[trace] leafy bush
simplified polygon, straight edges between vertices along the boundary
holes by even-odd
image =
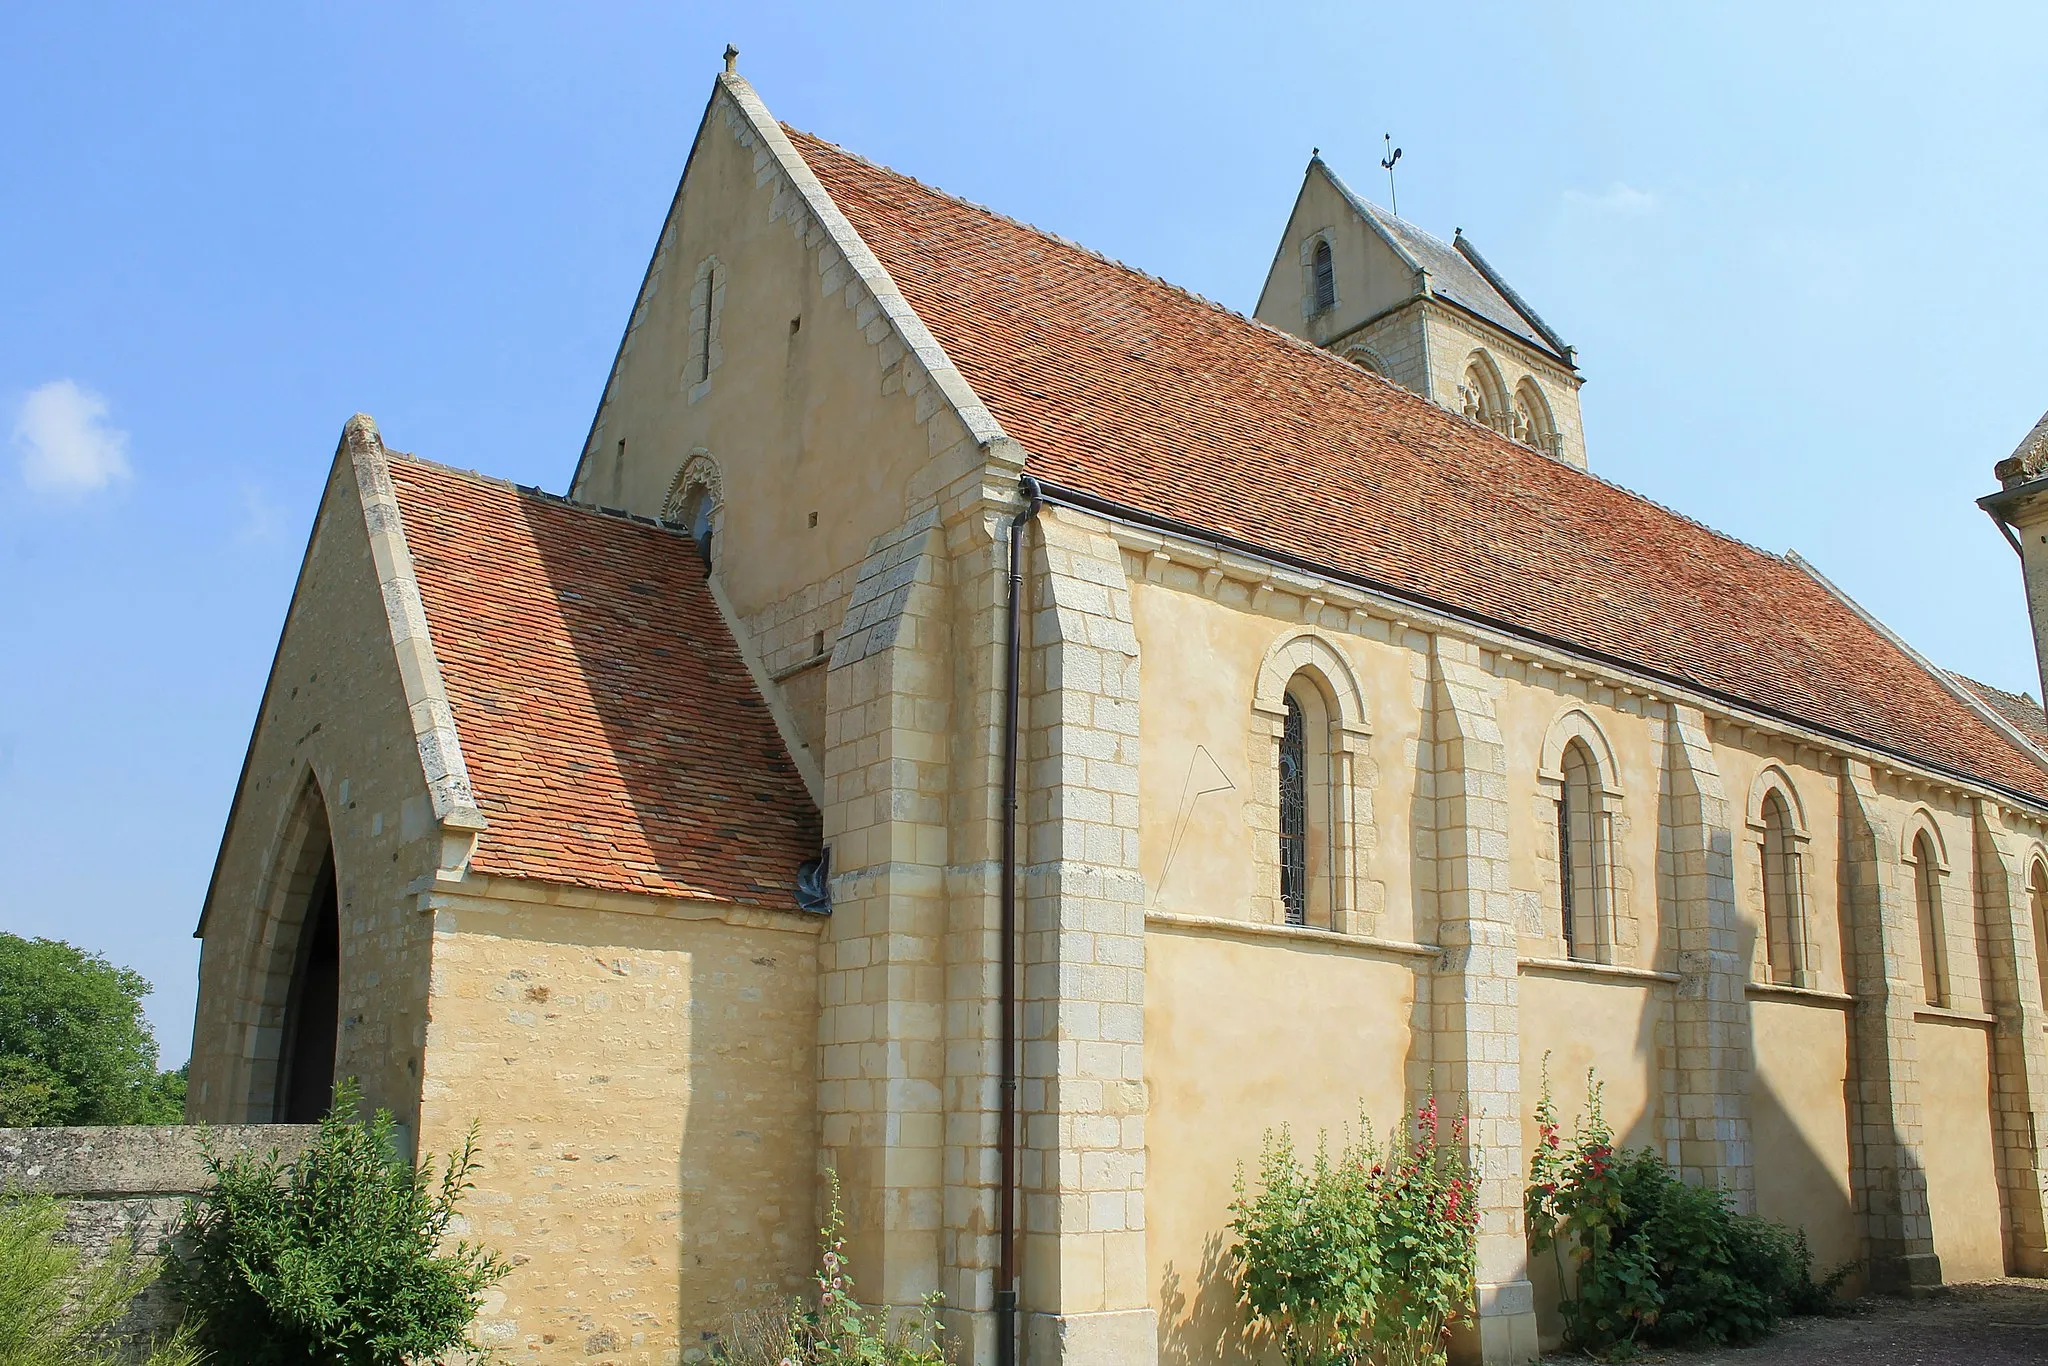
[[[1438,1108],[1432,1099],[1381,1146],[1374,1138],[1370,1121],[1361,1116],[1360,1131],[1333,1159],[1324,1135],[1311,1162],[1302,1163],[1285,1128],[1266,1135],[1256,1194],[1248,1192],[1241,1166],[1232,1210],[1233,1249],[1242,1310],[1253,1329],[1270,1339],[1292,1366],[1370,1363],[1398,1366],[1443,1361],[1448,1324],[1472,1304],[1477,1224],[1476,1180],[1466,1161],[1462,1117],[1440,1143]]]
[[[57,1204],[46,1197],[0,1197],[0,1362],[10,1366],[111,1366],[140,1360],[146,1366],[194,1366],[199,1356],[187,1333],[180,1329],[159,1342],[123,1341],[119,1327],[131,1304],[156,1278],[156,1263],[137,1256],[131,1243],[118,1243],[109,1259],[82,1266],[79,1251],[56,1241],[63,1219]]]
[[[1558,1260],[1566,1344],[1597,1355],[1626,1356],[1638,1346],[1695,1343],[1738,1345],[1762,1338],[1787,1314],[1824,1312],[1853,1263],[1814,1283],[1812,1254],[1803,1233],[1732,1209],[1723,1192],[1686,1183],[1651,1149],[1618,1149],[1602,1112],[1600,1086],[1589,1076],[1589,1102],[1568,1145],[1561,1135],[1546,1073],[1537,1112],[1539,1135],[1525,1202],[1531,1251],[1551,1250]]]
[[[946,1366],[947,1359],[935,1311],[939,1298],[935,1293],[917,1310],[899,1317],[892,1328],[888,1311],[866,1309],[855,1300],[853,1278],[847,1273],[844,1252],[844,1221],[836,1173],[828,1172],[829,1210],[826,1225],[820,1231],[820,1266],[814,1277],[815,1298],[795,1297],[731,1319],[714,1348],[714,1360],[736,1366]]]
[[[174,1124],[182,1121],[185,1087],[184,1072],[158,1073],[158,1046],[140,1006],[151,987],[141,975],[64,942],[0,933],[0,1126]]]
[[[223,1161],[209,1154],[212,1189],[188,1207],[181,1234],[190,1251],[166,1276],[196,1322],[201,1343],[237,1366],[397,1366],[470,1346],[465,1337],[482,1295],[507,1269],[496,1255],[465,1241],[442,1250],[475,1169],[475,1129],[436,1179],[431,1158],[415,1167],[397,1158],[395,1121],[382,1109],[366,1122],[359,1119],[360,1092],[345,1080],[316,1139],[294,1163],[246,1154]]]

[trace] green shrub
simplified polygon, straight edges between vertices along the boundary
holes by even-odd
[[[1231,1210],[1234,1260],[1242,1310],[1254,1331],[1270,1340],[1292,1366],[1370,1363],[1398,1366],[1443,1360],[1449,1323],[1472,1304],[1477,1225],[1476,1180],[1465,1159],[1463,1118],[1453,1121],[1447,1141],[1439,1142],[1439,1118],[1433,1098],[1381,1146],[1367,1119],[1333,1159],[1325,1135],[1311,1161],[1303,1164],[1286,1129],[1267,1132],[1256,1193],[1248,1192],[1242,1166]]]
[[[139,1361],[148,1366],[193,1366],[199,1358],[188,1333],[179,1329],[158,1342],[121,1340],[118,1329],[133,1300],[156,1280],[155,1261],[137,1256],[131,1243],[118,1243],[109,1259],[84,1266],[77,1250],[56,1241],[63,1219],[57,1204],[46,1197],[0,1196],[0,1362],[10,1366],[106,1366]]]
[[[814,1277],[815,1295],[810,1298],[793,1297],[731,1319],[714,1346],[713,1360],[733,1366],[947,1366],[943,1338],[935,1313],[940,1297],[931,1295],[918,1310],[896,1316],[893,1325],[888,1311],[864,1308],[854,1297],[854,1282],[845,1265],[844,1222],[836,1173],[828,1171],[829,1207],[826,1225],[820,1231],[820,1265]]]
[[[474,1131],[436,1179],[431,1159],[414,1166],[397,1158],[396,1124],[386,1110],[363,1122],[357,1088],[345,1081],[315,1140],[294,1163],[246,1154],[224,1161],[209,1155],[212,1189],[189,1206],[181,1232],[190,1252],[167,1276],[195,1322],[201,1343],[237,1366],[400,1366],[468,1347],[466,1333],[483,1293],[508,1269],[495,1255],[466,1241],[443,1247],[476,1167]]]
[[[1546,1073],[1537,1113],[1539,1133],[1524,1210],[1531,1250],[1551,1250],[1558,1260],[1566,1345],[1598,1355],[1626,1356],[1640,1345],[1738,1345],[1762,1339],[1786,1314],[1823,1312],[1854,1264],[1815,1284],[1812,1255],[1802,1232],[1732,1209],[1724,1192],[1685,1183],[1652,1149],[1618,1149],[1602,1112],[1600,1086],[1589,1076],[1589,1101],[1568,1144],[1560,1131]]]

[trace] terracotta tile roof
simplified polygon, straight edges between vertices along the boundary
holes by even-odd
[[[1958,673],[1950,673],[1952,677],[2023,734],[2030,742],[2048,751],[2048,718],[2041,703],[2025,693],[2014,694]]]
[[[1028,452],[1028,467],[1046,481],[1207,530],[1722,695],[1758,709],[2048,801],[2048,773],[1796,564],[1725,537],[1621,488],[1533,452],[1293,338],[1051,236],[944,195],[793,129],[794,145],[990,410]]]
[[[796,867],[820,848],[820,820],[711,597],[700,561],[688,541],[661,528],[395,454],[390,462],[407,540],[472,784],[489,825],[471,863],[478,872],[600,888],[791,908]]]

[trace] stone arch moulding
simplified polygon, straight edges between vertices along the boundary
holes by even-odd
[[[700,487],[704,487],[715,508],[723,505],[722,470],[706,448],[700,446],[693,448],[672,480],[662,505],[662,520],[673,523],[680,514],[690,494]]]
[[[233,1080],[231,1094],[241,1094],[245,1122],[266,1123],[275,1118],[291,990],[301,953],[301,939],[324,866],[339,887],[342,880],[322,782],[309,762],[297,794],[286,811],[255,899],[255,913],[248,921],[235,1004],[242,1036],[239,1078]]]
[[[1346,348],[1343,354],[1344,359],[1383,378],[1392,378],[1384,360],[1370,345],[1358,343]]]
[[[721,468],[704,447],[695,447],[672,481],[663,501],[661,519],[665,525],[684,531],[694,539],[707,565],[714,565],[722,528],[724,503]],[[690,503],[701,489],[704,496],[708,523],[700,537],[698,526],[691,525]]]
[[[1539,785],[1552,797],[1563,782],[1563,756],[1567,744],[1574,739],[1582,741],[1591,753],[1600,771],[1600,795],[1606,803],[1618,803],[1624,794],[1619,782],[1618,765],[1611,746],[1599,725],[1585,709],[1574,706],[1566,709],[1553,721],[1545,737],[1538,774]]]
[[[1245,815],[1254,840],[1254,886],[1252,919],[1264,923],[1285,923],[1280,870],[1280,752],[1286,720],[1286,693],[1295,680],[1307,677],[1321,694],[1330,715],[1329,735],[1311,738],[1326,746],[1332,799],[1330,817],[1330,927],[1340,933],[1378,934],[1381,890],[1367,879],[1376,834],[1371,798],[1378,774],[1369,751],[1371,731],[1365,697],[1350,662],[1336,642],[1318,629],[1303,627],[1282,634],[1267,651],[1257,672],[1251,710],[1248,749],[1250,775]]]
[[[1934,856],[1934,872],[1944,878],[1950,873],[1951,865],[1940,826],[1930,809],[1923,805],[1914,808],[1903,824],[1899,846],[1902,861],[1911,863],[1914,859],[1919,835],[1924,832]]]
[[[1764,800],[1774,789],[1780,795],[1791,818],[1794,837],[1803,842],[1810,839],[1808,821],[1796,786],[1783,768],[1776,764],[1767,764],[1758,773],[1752,784],[1745,810],[1747,823],[1752,831],[1762,831]]]

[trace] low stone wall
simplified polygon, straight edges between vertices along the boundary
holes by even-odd
[[[185,1200],[207,1188],[206,1146],[219,1156],[276,1151],[295,1158],[319,1131],[314,1125],[244,1125],[219,1127],[179,1126],[0,1128],[0,1191],[53,1196],[61,1202],[65,1218],[64,1238],[93,1260],[105,1258],[119,1239],[130,1238],[144,1254],[154,1254],[182,1213]],[[162,1288],[154,1287],[135,1304],[125,1328],[137,1331],[160,1322],[167,1308]]]

